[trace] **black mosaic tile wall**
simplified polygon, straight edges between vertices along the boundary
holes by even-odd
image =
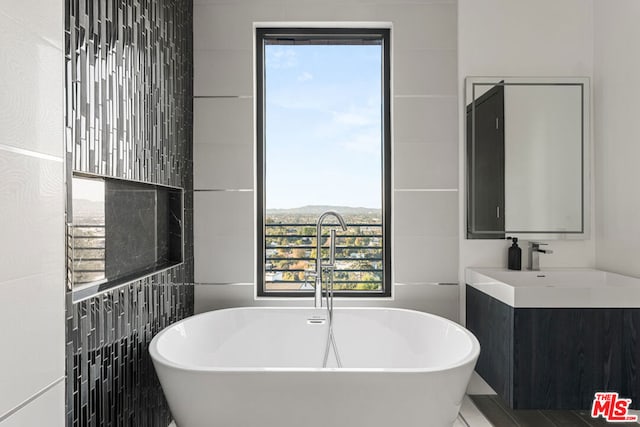
[[[67,426],[151,426],[166,427],[172,419],[148,352],[148,344],[156,333],[177,320],[193,314],[193,285],[178,285],[183,282],[184,268],[179,267],[171,270],[74,304],[70,300],[71,293],[67,294],[67,306],[73,308],[67,312],[67,385],[66,390],[67,412]]]
[[[193,286],[184,284],[193,282],[193,225],[192,98],[193,91],[192,0],[65,0],[66,112],[67,182],[74,171],[184,188],[184,264],[73,304],[71,292],[67,294],[67,426],[167,426],[171,418],[147,350],[151,338],[164,327],[193,313]],[[69,214],[72,207],[68,196]]]
[[[192,159],[190,143],[185,146],[184,141],[191,141],[192,127],[192,2],[188,0],[66,0],[65,36],[66,130],[67,151],[72,155],[72,170],[128,179],[184,187],[188,159]]]

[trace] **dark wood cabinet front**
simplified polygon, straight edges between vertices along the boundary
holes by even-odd
[[[514,409],[590,409],[596,391],[616,391],[623,397],[632,399],[632,408],[640,408],[640,309],[634,308],[514,308],[472,287],[467,285],[466,310],[467,328],[476,335],[481,345],[481,353],[475,371]]]

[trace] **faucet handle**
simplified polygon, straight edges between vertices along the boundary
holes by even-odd
[[[532,252],[537,252],[547,254],[552,254],[554,250],[548,249],[540,249],[540,246],[548,246],[548,243],[535,242],[531,241],[529,243],[529,247]]]
[[[301,288],[302,289],[311,289],[315,288],[317,275],[316,271],[312,269],[305,269],[304,272],[304,283]],[[313,285],[311,285],[311,282],[313,282]]]
[[[547,243],[537,242],[533,241],[529,241],[528,243],[529,247],[534,247],[545,246],[549,244]]]

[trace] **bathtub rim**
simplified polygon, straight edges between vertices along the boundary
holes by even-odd
[[[391,311],[415,313],[438,320],[457,328],[461,329],[471,342],[471,349],[464,357],[455,363],[444,366],[419,368],[349,368],[297,367],[217,367],[193,366],[177,363],[164,357],[158,350],[158,341],[164,333],[173,327],[193,319],[215,313],[226,311],[251,310],[294,310],[319,311],[326,312],[326,308],[302,307],[275,307],[234,307],[208,311],[187,317],[164,328],[153,337],[148,349],[152,360],[173,369],[192,372],[246,373],[268,372],[273,373],[298,373],[321,372],[348,373],[419,373],[442,372],[459,368],[477,360],[481,350],[479,342],[473,333],[461,325],[449,319],[433,314],[410,309],[386,307],[334,307],[336,311],[350,310],[361,311]]]

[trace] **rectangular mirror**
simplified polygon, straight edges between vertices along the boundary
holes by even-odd
[[[501,239],[507,234],[526,234],[528,238],[560,239],[564,238],[585,239],[588,222],[588,183],[589,90],[588,78],[536,78],[468,77],[466,81],[466,154],[467,178],[467,239]]]

